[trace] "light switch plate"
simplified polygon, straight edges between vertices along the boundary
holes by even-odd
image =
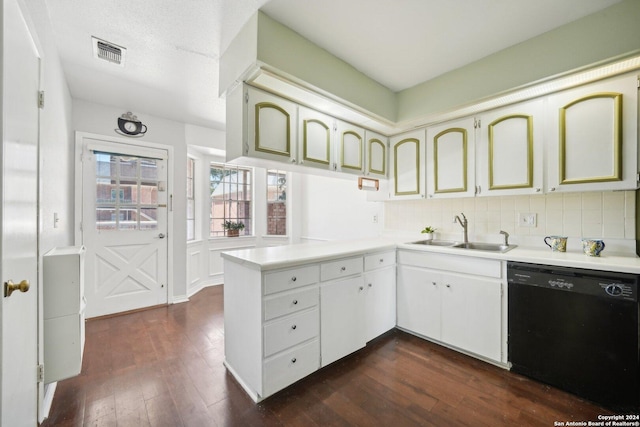
[[[518,224],[521,227],[536,227],[537,223],[537,217],[536,213],[519,213]]]

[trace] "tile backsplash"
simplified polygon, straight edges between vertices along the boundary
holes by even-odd
[[[463,211],[469,220],[469,238],[482,241],[498,234],[500,230],[505,230],[517,241],[524,241],[531,237],[543,237],[549,235],[563,235],[572,238],[591,237],[598,238],[635,240],[636,193],[632,190],[611,192],[560,193],[542,195],[520,196],[483,197],[427,200],[393,201],[385,201],[384,221],[385,231],[418,232],[428,225],[437,228],[441,238],[455,238],[462,233],[461,227],[452,220]],[[519,222],[520,214],[531,213],[536,215],[536,225],[532,227],[523,227]]]

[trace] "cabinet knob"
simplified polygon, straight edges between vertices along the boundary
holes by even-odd
[[[295,158],[291,158],[290,162],[291,160],[291,163],[296,163],[296,159]]]
[[[368,286],[369,287],[371,288],[372,287],[372,283],[369,283]]]
[[[294,276],[290,279],[294,282],[297,280],[296,276]]]
[[[295,324],[291,326],[292,330],[295,330],[297,327]]]
[[[346,271],[346,267],[342,266],[344,267],[341,267],[341,271]]]
[[[296,305],[298,304],[298,300],[293,300],[293,304]]]
[[[291,363],[295,364],[297,360],[296,358],[292,358],[291,361]]]
[[[541,189],[540,188],[536,188],[535,191],[536,193],[541,192]]]
[[[555,187],[551,187],[550,189],[549,187],[549,191],[556,191],[556,188]]]
[[[12,280],[8,280],[8,281],[4,283],[4,297],[10,297],[13,292],[18,290],[23,293],[27,292],[30,288],[30,284],[28,280],[22,280],[19,284],[14,284]]]
[[[432,282],[432,285],[435,286],[436,286],[436,282]]]
[[[378,261],[381,263],[385,262],[384,261],[384,259],[382,258]]]
[[[446,287],[449,288],[452,286],[450,284],[446,284]]]
[[[361,285],[359,288],[360,291],[363,291],[364,289],[363,285],[362,287]]]

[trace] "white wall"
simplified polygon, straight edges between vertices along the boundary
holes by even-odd
[[[301,241],[316,240],[334,240],[362,238],[379,236],[383,230],[383,203],[367,201],[367,192],[357,189],[357,177],[339,178],[311,175],[297,174],[293,183],[298,187],[296,191],[297,198],[294,202],[294,210],[299,211],[294,220],[300,228],[299,232]],[[373,221],[377,216],[377,222]]]
[[[169,240],[173,247],[174,256],[173,271],[173,300],[178,301],[186,299],[187,293],[185,277],[187,277],[186,262],[186,196],[185,192],[186,178],[186,166],[187,150],[185,140],[185,124],[135,111],[134,113],[149,129],[143,138],[132,138],[132,141],[141,141],[174,146],[174,188],[169,188],[173,196],[173,212],[174,218],[173,229],[169,231]],[[115,107],[97,104],[81,100],[73,99],[73,127],[75,131],[93,133],[102,135],[119,136],[115,131],[117,127],[117,118],[127,111],[125,107]]]

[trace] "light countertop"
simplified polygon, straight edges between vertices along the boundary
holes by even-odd
[[[398,249],[428,252],[502,260],[523,262],[579,268],[640,274],[640,258],[633,254],[619,254],[603,252],[600,257],[590,257],[578,251],[552,252],[548,249],[523,246],[518,246],[505,253],[501,253],[437,246],[420,245],[408,243],[406,239],[392,238],[372,238],[366,239],[320,242],[258,248],[234,250],[221,253],[224,259],[238,263],[250,268],[264,271],[291,267],[312,262],[321,262],[334,259]]]

